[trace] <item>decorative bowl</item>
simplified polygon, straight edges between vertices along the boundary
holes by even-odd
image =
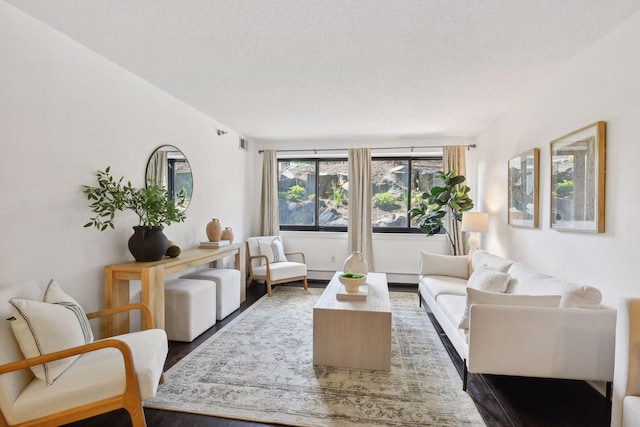
[[[358,292],[360,286],[366,283],[366,275],[355,273],[344,273],[339,276],[339,280],[345,287],[346,291],[350,293],[354,293]]]

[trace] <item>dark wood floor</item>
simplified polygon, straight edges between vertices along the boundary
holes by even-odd
[[[558,426],[595,427],[609,426],[610,412],[610,403],[585,382],[575,381],[469,374],[468,392],[476,404],[487,426],[506,427],[554,427]],[[251,427],[268,425],[198,415],[144,408],[148,427]],[[169,368],[229,322],[265,294],[266,290],[263,284],[256,284],[247,289],[247,300],[241,304],[240,309],[215,325],[191,343],[169,342],[169,356],[164,369]],[[106,426],[121,427],[132,426],[128,416],[124,409],[69,425],[76,427],[87,427]],[[462,361],[433,316],[429,314],[458,372],[462,372]],[[416,286],[391,285],[391,289],[395,291],[416,292]],[[311,287],[324,287],[326,282],[308,282]]]

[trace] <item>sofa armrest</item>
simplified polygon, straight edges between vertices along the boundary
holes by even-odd
[[[613,377],[616,311],[610,308],[588,309],[513,306],[486,305],[475,304],[470,307],[469,346],[467,365],[470,373],[479,373],[603,381],[612,381]]]
[[[141,326],[143,330],[152,329],[154,328],[153,319],[152,314],[150,309],[147,305],[138,303],[134,303],[112,308],[90,313],[87,313],[87,318],[92,319],[109,316],[115,314],[135,310],[140,310],[141,314]]]

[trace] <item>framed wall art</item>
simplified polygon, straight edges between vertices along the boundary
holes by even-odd
[[[604,232],[605,196],[605,144],[606,122],[599,121],[555,140],[551,142],[551,208],[550,225],[552,229],[599,233]]]
[[[538,201],[539,197],[539,149],[533,148],[509,160],[508,165],[508,224],[517,227],[537,228],[539,225],[539,205]]]

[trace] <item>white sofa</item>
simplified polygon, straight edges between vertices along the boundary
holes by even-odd
[[[640,298],[623,298],[620,302],[618,308],[618,316],[616,334],[616,357],[614,375],[611,423],[611,427],[640,427]]]
[[[490,374],[586,380],[611,382],[613,378],[616,310],[601,306],[601,293],[597,288],[574,284],[538,272],[527,265],[478,250],[472,257],[439,255],[422,252],[419,279],[419,291],[420,305],[424,299],[464,363],[463,387],[466,391],[467,372]],[[467,309],[468,328],[463,320]]]

